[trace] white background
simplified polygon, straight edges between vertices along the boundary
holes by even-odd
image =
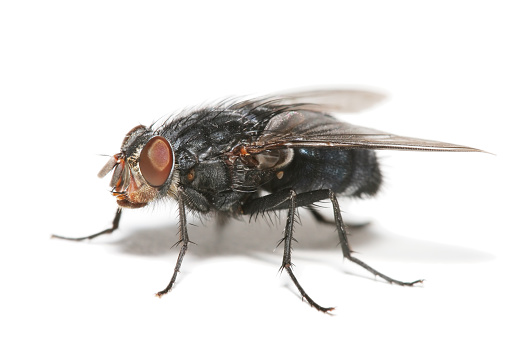
[[[502,1],[385,1],[287,2],[259,1],[252,4],[222,1],[175,3],[160,1],[4,1],[0,6],[0,110],[2,117],[0,280],[1,337],[103,338],[286,337],[480,337],[507,337],[508,274],[507,167],[508,72],[508,13]],[[107,158],[98,155],[116,153],[127,130],[140,123],[148,124],[180,109],[233,95],[260,94],[291,88],[321,85],[364,86],[388,92],[390,99],[367,113],[343,116],[343,120],[399,134],[458,143],[483,149],[496,155],[380,152],[386,180],[379,198],[342,204],[346,220],[372,220],[371,226],[352,231],[351,242],[359,257],[388,275],[404,280],[426,278],[424,285],[412,288],[389,285],[342,258],[334,229],[315,223],[305,211],[301,212],[302,225],[296,228],[294,252],[295,273],[308,293],[321,305],[338,307],[329,317],[302,303],[287,274],[278,274],[282,249],[274,250],[284,228],[280,223],[233,221],[221,230],[210,220],[191,219],[190,238],[197,244],[190,247],[175,289],[160,300],[153,294],[167,285],[176,259],[176,204],[126,212],[116,234],[81,243],[50,240],[51,232],[71,236],[87,235],[110,226],[116,203],[109,193],[108,180],[95,177]]]

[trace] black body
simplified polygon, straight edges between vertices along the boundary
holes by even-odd
[[[296,193],[300,193],[323,189],[347,196],[374,195],[381,184],[381,176],[375,152],[371,150],[361,149],[315,148],[299,148],[294,150],[284,166],[262,168],[246,157],[236,156],[231,152],[237,147],[252,144],[262,135],[269,120],[279,114],[277,108],[268,106],[255,108],[247,107],[235,110],[204,109],[193,112],[164,125],[157,133],[168,139],[174,148],[184,200],[188,208],[204,213],[217,212],[228,214],[242,214],[242,205],[259,196],[261,189],[274,193],[284,189],[293,189]],[[194,171],[193,180],[188,180],[189,171]],[[316,113],[318,119],[330,118]],[[277,172],[284,172],[280,180],[277,176]]]

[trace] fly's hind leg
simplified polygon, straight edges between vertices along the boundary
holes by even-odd
[[[417,283],[422,283],[423,281],[422,279],[411,282],[405,282],[401,281],[391,278],[384,274],[374,269],[362,261],[352,256],[352,251],[350,248],[348,241],[345,224],[343,222],[340,210],[336,195],[331,191],[329,191],[329,198],[333,204],[334,216],[335,221],[339,237],[340,243],[344,257],[362,267],[376,276],[378,276],[390,283],[394,283],[398,285],[411,286]]]
[[[308,206],[307,208],[315,219],[317,221],[320,223],[336,227],[336,223],[335,220],[329,220],[324,217],[317,209],[315,206]],[[367,226],[371,224],[368,220],[367,222],[348,222],[347,225],[348,228],[359,228]]]
[[[54,238],[66,240],[76,241],[89,240],[97,237],[104,234],[108,234],[113,232],[118,229],[122,211],[123,210],[119,207],[117,210],[111,227],[109,228],[99,232],[88,236],[82,237],[66,237],[57,235],[53,235],[50,237]]]

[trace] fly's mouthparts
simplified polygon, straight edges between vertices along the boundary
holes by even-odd
[[[111,192],[113,196],[120,200],[122,200],[126,199],[127,195],[127,192],[125,191],[119,192],[112,190],[112,192]]]

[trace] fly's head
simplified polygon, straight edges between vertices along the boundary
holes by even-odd
[[[172,146],[163,136],[155,135],[152,130],[141,125],[134,128],[126,135],[122,144],[120,153],[114,154],[98,174],[101,178],[111,171],[114,171],[110,183],[112,193],[116,198],[119,206],[129,208],[140,208],[164,195],[162,191],[168,191],[168,188],[175,186],[174,177],[175,160]]]

